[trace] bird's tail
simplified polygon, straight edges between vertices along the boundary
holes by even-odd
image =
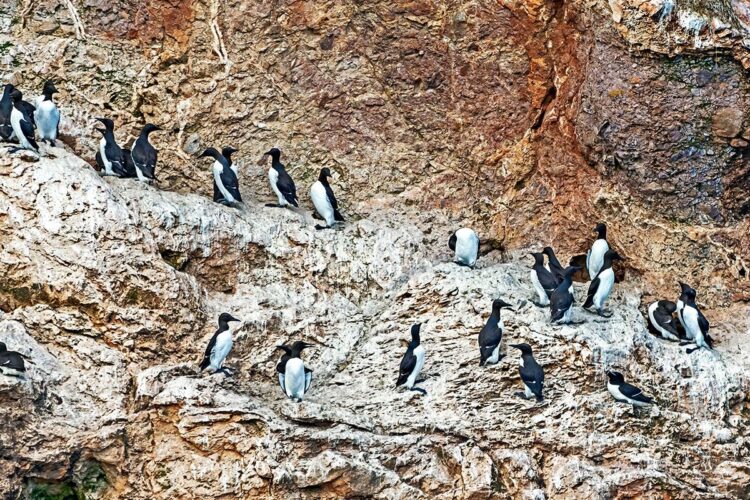
[[[334,209],[334,218],[336,221],[343,222],[345,220],[341,214],[338,209]]]
[[[543,395],[541,393],[536,395],[536,401],[538,402],[542,402],[544,399]]]
[[[588,295],[586,300],[583,306],[585,308],[589,308],[593,306],[593,293],[592,295]]]

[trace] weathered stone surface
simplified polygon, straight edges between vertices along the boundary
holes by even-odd
[[[713,130],[716,135],[720,137],[733,138],[741,133],[744,118],[744,114],[741,109],[731,108],[721,108],[714,113],[713,120]]]
[[[576,310],[579,326],[549,326],[548,311],[532,306],[526,254],[489,252],[474,271],[451,264],[442,231],[423,232],[412,216],[387,209],[333,231],[315,231],[309,212],[271,209],[254,202],[239,210],[216,205],[205,197],[161,191],[132,180],[102,179],[79,159],[59,149],[34,165],[12,159],[0,180],[0,233],[3,237],[2,273],[16,284],[4,287],[0,339],[32,358],[27,381],[0,376],[0,401],[7,415],[1,426],[0,487],[11,494],[70,490],[96,498],[347,496],[469,498],[504,496],[523,498],[639,496],[656,488],[675,498],[711,498],[741,494],[747,431],[744,415],[750,382],[746,325],[709,311],[718,350],[689,354],[648,334],[639,308],[642,293],[635,277],[617,285],[611,303],[614,317],[607,320]],[[512,352],[496,367],[479,369],[476,337],[497,295],[516,305],[505,313],[505,343],[529,341],[547,374],[546,401],[540,405],[518,399],[517,353]],[[301,337],[320,345],[304,357],[315,373],[313,387],[303,404],[294,404],[282,395],[275,377],[276,345]],[[196,366],[218,313],[228,309],[243,320],[229,361],[237,376],[198,374]],[[426,397],[393,389],[403,339],[414,321],[424,322]],[[605,387],[604,370],[616,366],[655,397],[659,406],[639,416],[613,403]],[[169,261],[175,254],[202,261],[194,275],[188,265],[177,271]],[[230,275],[234,281],[231,291],[212,285]],[[583,297],[586,285],[576,285],[576,296]],[[446,223],[433,215],[435,228]],[[701,467],[708,460],[717,471]]]
[[[74,488],[89,483],[89,497],[273,496],[370,495],[385,497],[627,497],[658,490],[678,498],[744,496],[747,377],[742,356],[750,296],[750,166],[737,140],[750,99],[748,82],[750,9],[745,1],[535,0],[470,3],[406,1],[268,3],[253,1],[32,1],[0,6],[1,76],[33,97],[50,77],[60,90],[62,142],[91,163],[99,140],[92,117],[113,116],[121,144],[128,145],[146,120],[165,127],[152,137],[160,152],[158,189],[97,176],[76,158],[58,150],[39,162],[27,155],[0,155],[0,304],[3,328],[59,360],[62,380],[45,376],[0,390],[0,400],[22,401],[7,422],[33,407],[32,416],[19,427],[1,427],[3,492],[27,488]],[[511,332],[531,339],[555,374],[549,406],[528,409],[511,397],[517,381],[510,361],[475,380],[474,334],[498,290],[521,302],[527,251],[552,243],[564,261],[586,250],[595,221],[608,222],[611,242],[625,257],[616,338],[595,321],[578,330],[549,330],[536,311],[518,308]],[[721,362],[711,363],[645,336],[635,307],[675,295],[677,279],[693,283],[718,337]],[[351,223],[340,231],[313,232],[310,216],[262,208],[271,199],[260,155],[278,144],[308,209],[306,191],[323,165],[337,173],[334,187]],[[623,410],[612,410],[601,388],[601,364],[579,363],[603,344],[621,347],[620,366],[657,396],[665,411],[642,420],[625,416],[624,430],[613,430]],[[273,381],[274,344],[303,335],[327,345],[310,357],[319,377],[309,401],[296,408],[279,396]],[[246,322],[231,361],[245,370],[233,380],[199,377],[192,370],[219,310],[235,309]],[[415,317],[429,318],[428,398],[391,393],[398,343]],[[209,163],[194,157],[206,146],[235,145],[247,209],[239,212],[210,204]],[[475,274],[445,266],[447,235],[462,224],[477,228],[490,253]],[[72,380],[94,377],[106,357],[115,363],[68,401]],[[729,128],[715,132],[714,115],[724,108],[733,110]],[[545,427],[518,427],[520,410]],[[706,429],[690,429],[697,416],[710,416]],[[11,454],[4,446],[17,440],[31,445]],[[61,415],[74,414],[73,438]],[[576,390],[575,397],[561,401],[562,387]],[[128,419],[103,420],[104,409]],[[696,471],[710,472],[704,484]]]

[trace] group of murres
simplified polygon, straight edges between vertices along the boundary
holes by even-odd
[[[52,97],[58,89],[48,80],[34,104],[24,101],[22,93],[11,84],[5,84],[0,102],[0,140],[20,144],[9,151],[27,150],[40,155],[37,138],[55,148],[61,115]],[[149,141],[150,133],[162,130],[149,122],[144,126],[130,149],[120,147],[115,137],[113,119],[96,118],[104,127],[96,129],[102,136],[94,159],[105,176],[137,179],[143,182],[157,182],[156,171],[158,151]],[[696,304],[696,290],[680,281],[681,293],[677,301],[660,300],[648,306],[649,327],[664,340],[677,341],[682,345],[695,344],[686,352],[691,353],[701,348],[712,349],[713,341],[708,333],[709,323]],[[551,323],[574,324],[571,318],[575,299],[572,292],[573,276],[582,269],[576,265],[562,266],[551,247],[545,247],[540,253],[532,252],[534,260],[530,273],[530,280],[538,299],[533,303],[539,307],[549,307]],[[604,307],[615,284],[613,263],[623,258],[608,246],[606,224],[600,223],[594,229],[597,236],[586,256],[586,269],[591,280],[583,308],[606,318],[611,316]],[[279,384],[285,395],[296,402],[301,402],[312,384],[312,371],[301,358],[302,350],[316,346],[301,340],[276,347],[284,353],[276,366]],[[199,158],[212,158],[213,202],[238,208],[242,203],[239,185],[239,171],[231,156],[238,150],[227,145],[220,151],[212,147],[205,149]],[[232,371],[223,365],[234,344],[230,323],[241,321],[227,313],[222,313],[218,318],[219,327],[209,342],[199,368],[228,376]],[[481,366],[498,364],[504,356],[500,351],[504,327],[501,310],[513,306],[499,298],[493,301],[491,314],[478,336]],[[425,350],[420,338],[421,324],[411,326],[411,341],[404,340],[406,351],[401,360],[396,386],[426,394],[425,390],[416,386],[425,362]],[[344,220],[329,182],[332,176],[329,168],[322,168],[318,179],[310,188],[310,197],[317,213],[326,225],[315,225],[316,229],[330,228]],[[277,202],[266,207],[299,207],[295,183],[280,160],[281,151],[274,147],[264,154],[271,157],[268,179]],[[544,371],[534,358],[531,346],[526,343],[510,344],[521,353],[519,373],[525,390],[516,394],[522,398],[543,401]],[[454,253],[454,263],[474,269],[479,256],[480,239],[471,228],[460,228],[449,237],[448,246]],[[650,405],[654,402],[639,389],[625,382],[621,372],[606,371],[608,378],[607,388],[615,399],[638,407]],[[0,341],[0,372],[5,375],[22,377],[26,371],[23,354],[7,350],[6,344]]]

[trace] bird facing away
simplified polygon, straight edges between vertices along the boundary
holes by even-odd
[[[541,252],[548,257],[549,263],[549,269],[555,279],[557,284],[561,283],[564,278],[564,269],[563,267],[557,258],[552,247],[547,246]]]
[[[643,407],[653,404],[653,399],[647,396],[638,388],[625,382],[622,373],[615,371],[607,371],[608,381],[607,388],[611,395],[618,401],[627,403],[635,407]]]
[[[276,366],[277,375],[281,389],[286,394],[285,378],[287,361],[291,358],[292,348],[286,345],[278,345],[275,349],[284,351],[285,354],[283,354]],[[305,375],[306,379],[305,384],[305,393],[309,388],[312,381],[312,370],[305,366]],[[309,347],[312,347],[312,344],[305,344]]]
[[[158,180],[155,175],[155,169],[157,162],[157,150],[153,147],[149,141],[149,134],[162,129],[148,122],[141,131],[132,148],[131,155],[136,172],[137,178],[142,182],[150,182]]]
[[[583,306],[586,310],[594,306],[598,314],[603,317],[608,317],[612,316],[604,313],[604,305],[610,294],[614,284],[615,278],[614,272],[612,268],[613,261],[623,259],[615,250],[608,250],[605,254],[602,266],[599,272],[591,282],[588,291],[587,298]]]
[[[228,206],[243,202],[242,201],[237,178],[235,173],[230,167],[227,159],[214,148],[207,148],[200,156],[201,158],[205,157],[209,157],[214,159],[211,169],[213,178],[214,196],[214,201]],[[217,198],[216,194],[217,190],[220,196]]]
[[[528,399],[535,397],[538,402],[543,401],[544,372],[542,367],[537,363],[532,354],[532,348],[525,342],[520,344],[511,344],[510,347],[513,347],[521,351],[521,357],[519,365],[519,373],[525,388],[524,392],[517,392],[516,395]]]
[[[279,378],[279,382],[286,396],[298,403],[302,401],[312,382],[312,370],[306,368],[303,361],[300,356],[303,349],[316,347],[315,345],[301,341],[297,341],[292,344],[291,348],[284,346],[277,346],[277,349],[281,349],[285,352],[277,366],[277,371]]]
[[[6,344],[0,341],[0,372],[4,375],[16,377],[24,377],[26,370],[23,355],[17,352],[7,350]]]
[[[401,361],[399,369],[399,375],[396,384],[396,388],[403,386],[410,390],[416,391],[426,395],[426,390],[414,386],[421,381],[417,379],[423,367],[425,359],[425,352],[424,348],[421,344],[420,335],[421,324],[417,323],[411,327],[411,340],[407,345],[407,349]]]
[[[680,336],[677,327],[676,321],[673,315],[676,310],[676,303],[666,300],[661,300],[651,304],[648,309],[649,322],[655,331],[664,339],[672,341],[679,341]]]
[[[8,83],[3,87],[3,94],[0,100],[0,139],[6,142],[10,141],[14,134],[11,122],[11,115],[13,108],[13,101],[11,95],[12,91],[16,88],[13,85]]]
[[[549,299],[558,284],[558,282],[553,274],[544,267],[544,254],[532,252],[531,254],[534,258],[534,263],[529,274],[532,285],[538,297],[538,302],[534,302],[536,306],[543,307],[549,305]]]
[[[11,93],[11,97],[13,104],[10,117],[11,124],[14,135],[19,141],[20,147],[10,149],[11,153],[23,149],[31,151],[37,154],[39,153],[39,147],[35,140],[35,126],[33,116],[35,110],[34,106],[24,101],[22,93],[15,88]]]
[[[298,201],[295,184],[283,165],[280,161],[281,151],[277,148],[273,148],[264,154],[272,157],[272,165],[268,170],[269,181],[273,191],[276,195],[278,199],[278,204],[265,204],[269,207],[280,207],[291,206],[298,207]]]
[[[486,323],[479,333],[478,339],[480,354],[480,366],[485,366],[488,364],[496,364],[501,360],[503,356],[500,352],[502,337],[504,329],[504,325],[500,309],[513,306],[503,300],[498,298],[493,301],[491,314]]]
[[[680,319],[684,327],[688,341],[681,343],[682,346],[693,342],[697,347],[685,350],[689,354],[701,348],[712,350],[713,346],[713,340],[709,334],[710,324],[695,303],[696,294],[696,290],[687,285],[680,283],[683,291],[680,297],[680,301],[682,304],[679,314]]]
[[[480,241],[476,233],[471,228],[461,228],[453,233],[449,239],[448,246],[454,253],[454,262],[459,265],[468,267],[473,269],[479,257],[479,251]]]
[[[586,262],[589,275],[592,280],[595,278],[601,269],[604,261],[604,256],[609,249],[609,245],[606,238],[607,234],[607,228],[604,223],[600,223],[594,228],[594,232],[597,234],[597,238],[588,252]]]
[[[58,133],[60,118],[60,113],[53,99],[53,94],[58,92],[52,81],[46,81],[43,87],[42,95],[37,100],[36,110],[34,114],[34,118],[38,128],[39,138],[41,142],[46,142],[54,148]]]
[[[332,227],[337,222],[341,222],[345,221],[338,209],[338,204],[328,180],[332,176],[329,168],[326,167],[321,169],[318,180],[311,186],[310,195],[317,213],[325,220],[327,226],[315,225],[318,230]]]
[[[231,157],[233,153],[239,151],[233,147],[229,146],[223,147],[221,152],[222,156],[226,159],[230,167],[239,179],[239,171],[237,165],[233,163],[233,161]]]
[[[574,298],[570,290],[572,283],[572,276],[581,268],[574,266],[570,266],[565,269],[563,280],[553,292],[550,298],[550,307],[551,321],[555,323],[571,324],[572,309]]]
[[[228,323],[233,322],[239,322],[240,320],[227,313],[222,313],[218,319],[218,329],[210,340],[207,347],[203,358],[199,366],[202,371],[209,367],[214,373],[223,372],[227,377],[229,374],[227,369],[222,366],[224,361],[231,350],[233,343],[232,331]]]

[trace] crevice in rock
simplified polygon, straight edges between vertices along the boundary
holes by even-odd
[[[555,85],[552,85],[548,90],[543,99],[540,106],[540,111],[531,127],[531,130],[538,130],[543,123],[545,115],[550,104],[553,102],[557,95],[557,89]]]

